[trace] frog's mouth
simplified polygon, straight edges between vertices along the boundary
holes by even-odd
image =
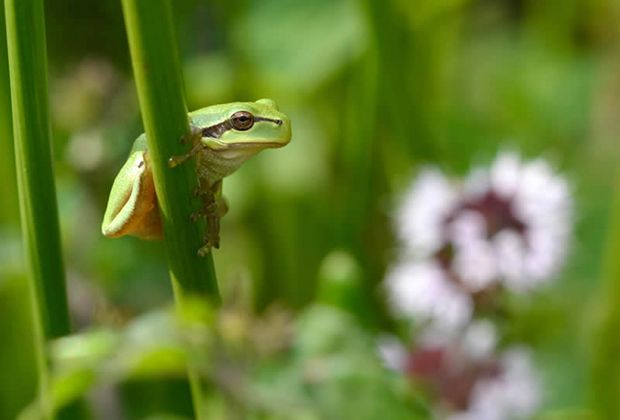
[[[279,119],[274,119],[265,117],[255,116],[254,119],[255,122],[261,122],[259,121],[270,122],[276,124],[277,126],[281,126],[283,123],[283,121]]]
[[[255,149],[274,148],[278,148],[282,147],[287,143],[275,142],[262,142],[258,141],[254,142],[250,142],[228,143],[220,142],[216,140],[213,143],[217,144],[217,150],[232,150]]]

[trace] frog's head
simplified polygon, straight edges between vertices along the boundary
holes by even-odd
[[[202,129],[202,143],[210,149],[223,155],[252,155],[263,149],[281,147],[287,144],[291,138],[291,126],[289,118],[279,111],[274,101],[270,99],[261,99],[255,102],[238,102],[212,106],[190,113],[192,124]]]

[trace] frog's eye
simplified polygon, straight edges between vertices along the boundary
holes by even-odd
[[[233,114],[230,118],[233,128],[240,131],[244,131],[249,129],[253,126],[254,122],[254,117],[250,112],[244,111],[238,111]]]

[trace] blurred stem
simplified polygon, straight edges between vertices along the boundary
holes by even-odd
[[[416,35],[407,26],[406,18],[396,7],[394,3],[381,0],[363,0],[372,33],[373,43],[372,47],[376,51],[378,67],[377,90],[377,102],[380,112],[379,129],[385,131],[392,139],[392,150],[396,151],[396,155],[415,159],[436,157],[436,146],[429,135],[428,128],[423,122],[424,108],[417,107],[417,98],[423,95],[420,91],[426,88],[424,80],[417,80],[410,75],[412,67],[428,65],[424,61],[416,62],[420,55],[416,47],[413,47]],[[410,7],[416,7],[414,1]],[[406,62],[413,59],[413,63]]]
[[[46,337],[53,338],[70,333],[70,323],[68,314],[63,262],[61,254],[57,207],[51,152],[51,132],[49,116],[47,89],[47,67],[43,5],[41,0],[6,0],[7,32],[12,102],[19,197],[25,246],[32,280]]]
[[[550,0],[542,2],[535,0],[529,0],[525,2],[526,6],[526,18],[524,22],[525,32],[531,42],[538,46],[546,46],[552,51],[570,54],[575,51],[575,38],[574,33],[580,13],[581,2],[577,0]]]
[[[336,245],[352,252],[356,260],[362,262],[364,274],[355,284],[364,290],[358,290],[358,298],[370,305],[376,286],[376,279],[380,279],[384,255],[373,252],[376,243],[386,243],[386,224],[375,198],[385,195],[386,188],[381,156],[385,139],[379,128],[383,114],[377,106],[378,90],[378,56],[372,49],[354,68],[352,74],[347,77],[345,114],[342,139],[339,145],[338,160],[343,169],[337,195],[340,207],[336,217],[331,217],[334,221],[333,231],[338,233],[338,241]]]
[[[5,4],[8,52],[18,186],[24,246],[27,259],[28,279],[34,323],[39,389],[43,410],[50,418],[52,408],[45,391],[49,381],[46,364],[45,340],[70,333],[63,263],[61,252],[57,207],[51,153],[51,130],[49,116],[47,88],[47,65],[43,1],[39,0],[6,0]]]
[[[592,383],[592,396],[595,407],[601,418],[620,418],[620,401],[618,397],[620,393],[620,259],[620,170],[617,170],[615,190],[611,212],[611,221],[604,264],[603,293],[600,322],[596,331],[595,346],[593,358]]]
[[[3,163],[0,167],[0,177],[3,181],[2,186],[2,194],[5,198],[0,207],[0,224],[6,223],[11,224],[18,222],[19,207],[17,197],[14,152],[13,143],[11,140],[13,136],[11,116],[10,92],[7,48],[6,37],[4,7],[4,1],[0,0],[0,155],[3,156]]]
[[[339,231],[342,244],[359,244],[360,250],[365,242],[363,236],[370,232],[360,232],[359,226],[367,226],[376,210],[374,204],[381,181],[379,175],[383,172],[376,166],[382,161],[377,157],[381,152],[377,139],[384,140],[378,133],[377,123],[379,118],[377,104],[378,91],[377,86],[377,56],[372,52],[362,59],[347,78],[349,82],[347,86],[347,104],[343,126],[343,138],[339,145],[340,150],[338,156],[340,163],[345,169],[341,186],[342,190],[339,194],[345,207],[335,228]],[[366,118],[358,118],[361,114]]]
[[[382,116],[386,119],[385,123],[399,144],[409,146],[403,151],[410,152],[411,143],[409,139],[410,135],[407,125],[412,118],[408,99],[412,97],[409,93],[410,87],[406,83],[409,79],[406,73],[409,69],[402,62],[403,51],[408,51],[406,39],[407,33],[404,29],[404,18],[394,10],[393,2],[386,2],[382,0],[362,0],[366,10],[366,15],[371,28],[373,41],[372,48],[376,52],[378,69],[377,78],[377,97],[378,109],[383,109]],[[415,143],[425,142],[423,137]]]
[[[123,0],[122,2],[138,95],[147,138],[150,161],[152,165],[157,195],[164,227],[165,241],[169,265],[169,272],[178,306],[183,308],[186,298],[191,295],[203,297],[213,302],[219,300],[216,276],[211,255],[203,258],[197,256],[197,251],[202,244],[201,229],[189,221],[192,210],[192,186],[195,182],[195,165],[191,160],[173,169],[168,169],[167,162],[171,156],[184,154],[185,150],[179,140],[189,129],[179,60],[174,33],[170,1],[165,0]],[[190,367],[189,374],[196,416],[202,418],[200,385],[197,375]]]
[[[435,19],[431,19],[416,26],[411,24],[413,37],[412,43],[413,47],[411,70],[412,85],[415,86],[411,100],[411,106],[415,114],[415,140],[419,141],[421,136],[425,137],[423,141],[429,144],[434,159],[441,160],[455,153],[454,141],[447,129],[449,125],[448,107],[455,89],[454,76],[458,72],[458,68],[455,64],[459,42],[462,14],[453,10]]]
[[[406,7],[395,2],[387,2],[380,0],[362,0],[365,5],[373,37],[373,46],[378,57],[378,103],[380,112],[378,122],[379,128],[390,140],[390,159],[393,167],[400,167],[400,171],[408,170],[412,161],[438,160],[454,146],[446,141],[447,111],[452,85],[450,78],[456,70],[454,57],[459,38],[462,15],[457,9],[467,0],[444,2],[409,2]]]

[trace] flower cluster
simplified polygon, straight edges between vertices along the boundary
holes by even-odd
[[[496,348],[497,334],[491,322],[485,320],[473,322],[458,335],[449,336],[437,331],[425,331],[413,347],[407,348],[392,336],[382,338],[379,343],[380,355],[389,368],[402,372],[413,379],[418,386],[427,390],[437,402],[435,408],[437,417],[452,420],[500,420],[508,418],[528,418],[534,414],[541,401],[541,383],[535,372],[530,352],[525,346],[511,346],[498,353]]]
[[[516,153],[501,153],[491,167],[473,170],[462,183],[452,182],[436,169],[424,169],[406,195],[396,217],[396,228],[404,248],[399,262],[391,269],[386,278],[386,287],[391,305],[396,314],[420,321],[426,319],[448,328],[462,327],[471,319],[477,298],[486,293],[503,289],[520,293],[528,291],[551,280],[561,267],[566,255],[571,232],[572,210],[569,186],[563,178],[555,174],[548,164],[540,159],[524,163]]]
[[[398,260],[388,271],[384,284],[390,306],[396,316],[413,321],[420,331],[413,345],[404,345],[394,338],[380,340],[379,351],[387,366],[406,374],[417,384],[430,390],[438,416],[452,420],[522,418],[532,416],[541,400],[541,387],[527,347],[503,342],[491,321],[480,318],[481,314],[492,314],[499,293],[525,293],[551,281],[561,268],[567,254],[572,222],[572,202],[568,183],[543,160],[523,161],[517,153],[502,152],[490,167],[473,169],[461,182],[452,181],[435,168],[424,168],[409,189],[395,217],[396,230],[402,246]]]

